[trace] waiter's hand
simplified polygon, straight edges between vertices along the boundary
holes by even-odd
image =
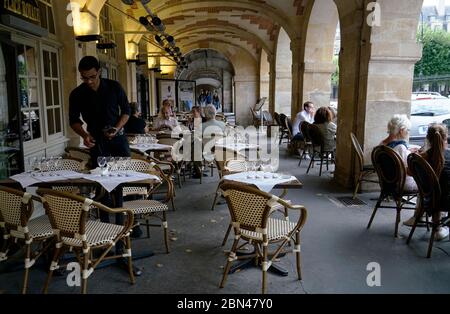
[[[88,134],[83,138],[84,142],[84,145],[89,148],[91,148],[95,146],[95,139],[89,134]]]
[[[118,129],[114,127],[104,132],[105,137],[109,140],[113,139],[117,134],[118,130]]]

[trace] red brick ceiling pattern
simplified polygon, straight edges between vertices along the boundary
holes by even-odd
[[[279,26],[268,19],[260,16],[252,15],[243,15],[240,17],[244,20],[249,20],[251,24],[258,24],[259,29],[262,29],[267,30],[267,34],[269,35],[271,41],[275,40],[276,37],[279,29]]]

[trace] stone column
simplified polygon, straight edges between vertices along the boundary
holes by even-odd
[[[259,80],[259,77],[255,76],[234,76],[235,88],[236,102],[235,106],[236,110],[235,114],[236,116],[236,124],[244,126],[252,125],[252,116],[250,110],[251,106],[252,107],[256,104],[257,100]]]
[[[276,63],[275,58],[273,54],[269,55],[268,54],[269,70],[269,110],[272,114],[276,111],[275,108],[275,100],[276,80]]]
[[[303,83],[304,63],[301,62],[301,58],[302,54],[301,52],[302,46],[301,39],[297,38],[291,41],[292,61],[292,89],[291,108],[290,113],[291,111],[291,117],[295,117],[296,114],[301,110],[303,99],[302,90],[303,92]]]

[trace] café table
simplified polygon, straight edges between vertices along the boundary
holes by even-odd
[[[121,171],[123,175],[119,176],[120,171],[117,173],[112,173],[113,176],[105,175],[98,173],[80,173],[73,171],[62,170],[64,171],[36,172],[28,172],[15,175],[7,179],[0,180],[0,185],[22,190],[28,187],[39,187],[50,188],[56,186],[75,186],[80,187],[84,186],[100,188],[101,190],[111,194],[114,201],[114,207],[119,208],[123,207],[123,187],[131,186],[136,187],[148,187],[160,182],[160,178],[154,175],[141,173],[132,171]],[[154,252],[146,252],[139,254],[133,254],[133,260],[141,259],[147,257],[152,256]],[[123,215],[115,215],[115,224],[123,224],[124,220]],[[106,260],[98,267],[104,267],[113,263],[113,260]],[[136,276],[143,272],[137,267],[132,265]],[[120,249],[119,242],[116,248]]]
[[[279,197],[282,198],[287,194],[289,189],[300,189],[304,186],[296,177],[288,174],[258,171],[249,171],[245,172],[241,172],[224,176],[218,186],[224,182],[230,181],[252,186],[268,193],[274,189],[282,189],[283,191]],[[233,273],[244,268],[255,266],[252,258],[247,260],[244,260],[231,267],[229,273]],[[289,271],[275,264],[272,264],[269,271],[282,276],[287,276]],[[239,253],[239,255],[251,255],[255,252],[249,253]],[[285,254],[279,254],[280,258]]]

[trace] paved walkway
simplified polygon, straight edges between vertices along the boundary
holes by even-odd
[[[393,238],[395,215],[394,210],[380,209],[370,230],[365,229],[374,205],[370,198],[378,197],[377,193],[365,193],[359,197],[369,205],[357,207],[345,207],[331,200],[339,196],[350,196],[351,192],[333,184],[330,172],[326,172],[319,179],[317,167],[306,176],[306,162],[298,169],[298,160],[286,157],[283,149],[280,171],[292,173],[304,183],[304,189],[289,192],[287,198],[296,204],[307,206],[309,217],[302,234],[303,282],[296,280],[294,255],[282,258],[279,263],[290,271],[288,278],[268,274],[268,292],[296,294],[311,293],[450,293],[450,244],[448,240],[436,243],[431,260],[425,258],[429,235],[424,228],[418,229],[410,246],[406,246],[405,239],[410,229],[401,225],[398,239]],[[108,267],[95,271],[88,281],[88,293],[158,293],[173,294],[190,293],[207,294],[230,293],[259,293],[261,289],[261,272],[254,267],[229,276],[226,286],[222,289],[218,288],[226,258],[223,251],[231,246],[231,238],[225,247],[220,246],[230,218],[226,205],[217,206],[215,211],[209,210],[218,181],[216,173],[214,178],[207,177],[201,185],[196,180],[188,180],[181,190],[177,188],[176,211],[169,212],[169,226],[172,231],[171,253],[165,255],[161,229],[153,228],[151,239],[143,239],[133,242],[133,249],[136,253],[146,248],[152,248],[156,253],[153,257],[136,261],[136,265],[142,267],[144,272],[133,286],[129,284],[127,273],[116,267]],[[4,266],[0,266],[0,292],[5,293],[19,293],[22,281],[22,271],[4,273]],[[36,266],[30,273],[30,293],[39,293],[44,283],[46,272]],[[374,261],[381,266],[381,287],[369,287],[366,280],[369,273],[366,266]],[[65,277],[55,277],[50,286],[50,293],[79,293],[79,287],[67,287]],[[409,219],[411,212],[403,212],[402,220]]]

